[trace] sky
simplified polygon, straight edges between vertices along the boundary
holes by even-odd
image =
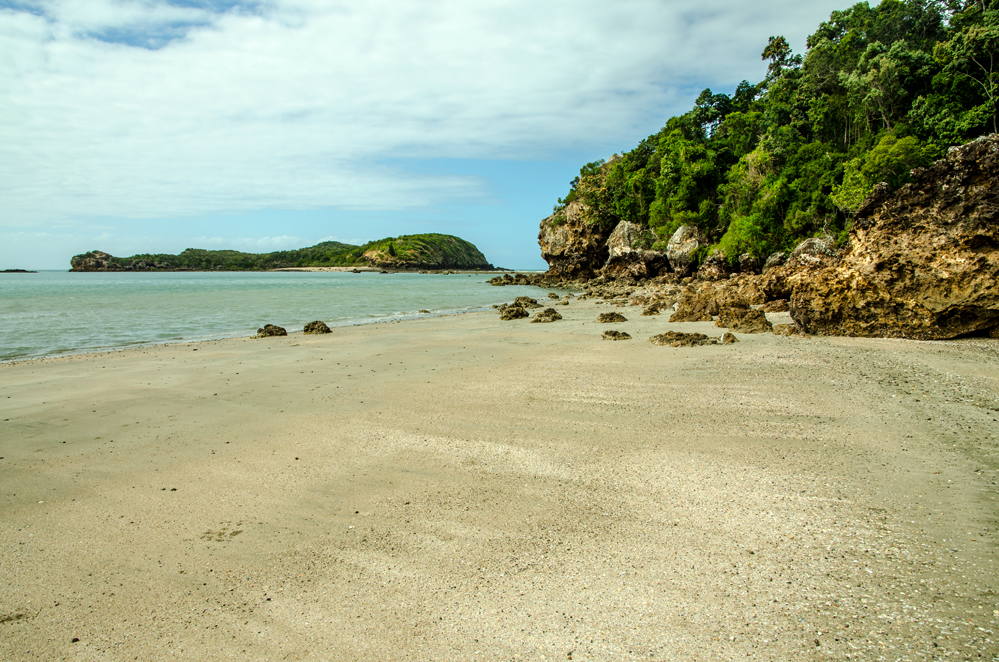
[[[441,232],[471,240],[497,267],[545,269],[537,243],[538,227],[584,163],[628,150],[690,107],[701,89],[732,93],[740,80],[760,81],[767,69],[760,55],[771,35],[785,35],[797,53],[821,21],[851,2],[819,0],[420,0],[0,0],[0,268],[65,269],[73,255],[95,249],[118,255],[179,252],[188,247],[259,252],[308,246],[329,239],[355,244],[401,234]]]

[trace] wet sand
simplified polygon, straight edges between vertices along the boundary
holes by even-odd
[[[502,322],[491,312],[337,329],[329,335],[182,344],[0,365],[0,660],[843,660],[993,659],[998,654],[997,492],[999,447],[999,339],[942,342],[740,335],[736,345],[673,349],[649,344],[648,336],[668,330],[722,333],[709,323],[668,324],[664,317],[640,317],[638,308],[618,308],[630,321],[606,326],[593,321],[610,306],[574,300],[557,323]],[[630,332],[631,341],[601,341],[607,327]]]

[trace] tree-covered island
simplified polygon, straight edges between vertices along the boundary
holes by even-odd
[[[142,254],[129,257],[116,257],[100,251],[93,251],[71,258],[71,271],[172,271],[185,270],[208,271],[233,271],[266,270],[299,267],[373,267],[402,270],[423,269],[494,269],[485,257],[473,244],[452,235],[429,233],[386,238],[358,246],[332,241],[324,242],[306,248],[257,254],[228,250],[187,249],[179,254]]]

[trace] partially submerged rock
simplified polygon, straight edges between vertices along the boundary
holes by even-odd
[[[611,312],[607,313],[601,313],[598,317],[597,322],[604,323],[612,323],[625,322],[628,320],[622,314],[615,312]]]
[[[605,330],[602,335],[602,339],[607,340],[627,340],[632,338],[628,333],[622,331],[614,330]]]
[[[258,328],[257,334],[257,338],[280,336],[287,336],[287,332],[285,328],[270,324],[265,324],[263,328]]]
[[[543,311],[537,313],[531,321],[531,323],[548,323],[563,319],[562,316],[552,308],[548,308]]]
[[[880,185],[858,210],[846,255],[837,266],[826,268],[796,284],[791,300],[791,317],[808,333],[827,335],[903,337],[917,339],[944,339],[996,327],[999,323],[999,133],[950,149],[946,157],[926,168],[913,171],[914,182],[893,193]]]
[[[331,329],[323,321],[317,320],[304,325],[304,334],[327,334],[331,333]]]
[[[650,337],[649,342],[655,345],[675,347],[689,347],[713,344],[717,344],[717,340],[700,333],[686,333],[670,331]]]

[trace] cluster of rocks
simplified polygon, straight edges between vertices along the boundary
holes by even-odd
[[[598,298],[610,304],[644,306],[643,315],[656,315],[675,307],[671,321],[710,321],[717,317],[717,325],[745,333],[773,332],[784,335],[806,334],[944,339],[978,332],[999,336],[999,133],[950,149],[945,158],[926,168],[912,171],[913,182],[893,192],[881,184],[859,208],[847,241],[841,247],[830,237],[813,237],[802,242],[789,253],[775,253],[762,262],[744,254],[733,264],[718,251],[708,255],[698,264],[696,259],[710,243],[694,225],[678,228],[663,250],[653,250],[649,230],[625,221],[610,229],[588,221],[586,206],[577,201],[542,222],[538,241],[549,268],[548,273],[505,275],[492,280],[494,285],[517,284],[583,290],[581,298]],[[766,314],[788,312],[794,324],[771,327]],[[632,297],[640,286],[645,292]]]
[[[261,338],[281,336],[288,336],[286,328],[271,324],[265,324],[262,328],[258,328],[256,337]],[[326,323],[320,320],[316,320],[305,325],[303,332],[305,334],[328,334],[332,332]]]

